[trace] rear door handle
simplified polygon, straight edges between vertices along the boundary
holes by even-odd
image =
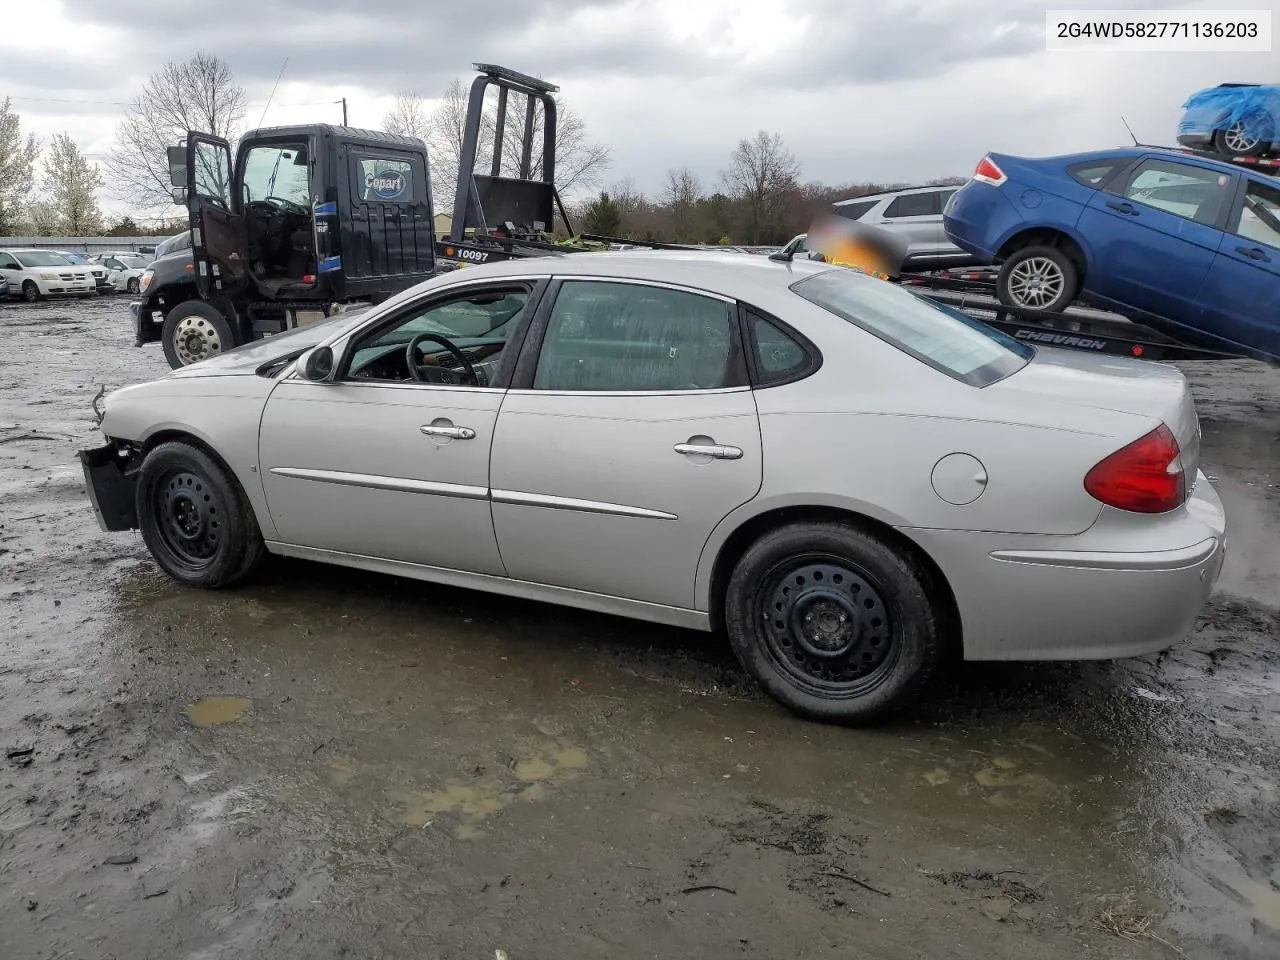
[[[1138,211],[1133,205],[1126,202],[1118,201],[1108,201],[1106,205],[1110,208],[1126,215],[1137,215]]]
[[[735,446],[719,444],[699,444],[698,443],[676,443],[673,448],[678,454],[707,456],[717,459],[729,459],[733,460],[740,459],[743,455],[742,449]]]
[[[428,436],[465,440],[475,439],[476,434],[475,430],[469,427],[424,425],[420,427],[421,433]]]
[[[1252,248],[1240,246],[1235,251],[1256,261],[1269,262],[1271,258],[1261,249],[1257,247]]]

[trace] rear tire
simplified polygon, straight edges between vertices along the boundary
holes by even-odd
[[[1059,312],[1065,309],[1075,300],[1080,283],[1079,272],[1075,264],[1059,248],[1042,245],[1031,245],[1016,250],[1004,261],[997,278],[997,294],[1000,301],[1009,306],[1046,312]]]
[[[1220,154],[1226,157],[1258,157],[1266,153],[1270,143],[1270,136],[1249,137],[1245,131],[1251,128],[1259,130],[1265,121],[1249,118],[1240,120],[1226,129],[1214,131],[1213,145]]]
[[[166,315],[162,326],[161,339],[165,357],[174,370],[212,357],[236,345],[230,324],[222,314],[206,302],[199,300],[188,300],[175,305]]]
[[[813,720],[853,725],[878,721],[916,698],[930,681],[943,657],[945,627],[935,578],[918,560],[877,536],[845,523],[792,523],[765,534],[749,548],[736,565],[725,596],[725,624],[733,649],[743,666],[773,698],[797,714]]]
[[[29,303],[36,303],[41,300],[42,295],[37,284],[34,281],[28,280],[22,284],[22,292],[24,300]]]
[[[226,468],[198,447],[175,440],[158,445],[146,455],[139,472],[136,495],[136,508],[142,537],[154,559],[168,575],[185,585],[206,588],[228,586],[246,577],[260,561],[266,551],[253,509],[237,481]]]

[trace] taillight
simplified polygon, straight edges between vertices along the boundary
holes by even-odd
[[[1141,513],[1164,513],[1179,507],[1186,500],[1186,480],[1178,443],[1170,429],[1162,423],[1159,427],[1102,460],[1089,471],[1084,482],[1085,489],[1091,496],[1105,504],[1123,510]]]
[[[998,186],[1002,185],[1008,178],[989,156],[984,156],[975,169],[972,179]]]

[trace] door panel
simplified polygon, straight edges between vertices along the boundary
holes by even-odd
[[[230,293],[242,286],[247,276],[247,235],[244,217],[234,211],[232,199],[232,167],[229,143],[224,139],[201,133],[191,133],[187,143],[187,161],[188,205],[197,288],[204,299]]]
[[[1078,222],[1079,233],[1090,238],[1094,263],[1084,281],[1087,290],[1133,308],[1181,322],[1192,319],[1197,312],[1199,295],[1222,238],[1217,225],[1234,178],[1211,169],[1162,159],[1146,159],[1108,190],[1093,193]]]
[[[294,544],[501,576],[502,572],[487,498],[489,454],[502,391],[434,386],[324,383],[285,379],[274,391],[266,405],[260,431],[260,469],[271,515],[282,540]]]
[[[348,160],[349,195],[342,204],[350,207],[350,228],[343,233],[342,268],[348,280],[359,281],[388,276],[402,277],[430,273],[434,263],[433,227],[429,183],[422,157],[413,154],[385,153],[351,145]]]
[[[1205,284],[1201,299],[1203,312],[1200,326],[1209,333],[1280,360],[1280,189],[1248,179],[1241,206],[1233,216],[1230,232],[1225,233]]]
[[[757,494],[762,478],[761,444],[754,399],[749,390],[661,395],[596,395],[511,391],[503,405],[496,430],[491,474],[494,526],[510,577],[690,609],[694,602],[694,579],[700,554],[713,529],[728,513]],[[730,445],[742,452],[735,460],[677,451],[676,445],[688,443]]]

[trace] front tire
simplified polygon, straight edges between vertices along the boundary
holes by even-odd
[[[997,296],[1002,303],[1017,308],[1047,312],[1060,312],[1068,307],[1076,297],[1080,281],[1077,266],[1059,249],[1051,246],[1033,245],[1016,250],[1004,261],[997,278]]]
[[[37,284],[34,281],[28,280],[22,284],[22,292],[24,300],[29,303],[36,303],[41,300],[42,295]]]
[[[188,300],[175,305],[166,315],[162,326],[161,341],[167,361],[175,369],[207,359],[235,346],[231,326],[222,314],[206,302],[199,300]]]
[[[246,577],[258,564],[266,550],[252,508],[239,484],[227,469],[200,448],[175,440],[158,445],[147,454],[140,469],[136,488],[136,508],[142,537],[154,559],[167,574],[185,585],[206,588],[224,587]]]
[[[930,681],[944,654],[944,625],[934,576],[917,560],[875,535],[841,523],[794,523],[767,533],[749,548],[735,567],[725,597],[725,626],[738,659],[769,695],[797,714],[815,720],[852,725],[879,720],[913,700]]]
[[[140,283],[139,278],[134,277],[127,280],[127,292],[132,295],[136,295],[140,293]]]

